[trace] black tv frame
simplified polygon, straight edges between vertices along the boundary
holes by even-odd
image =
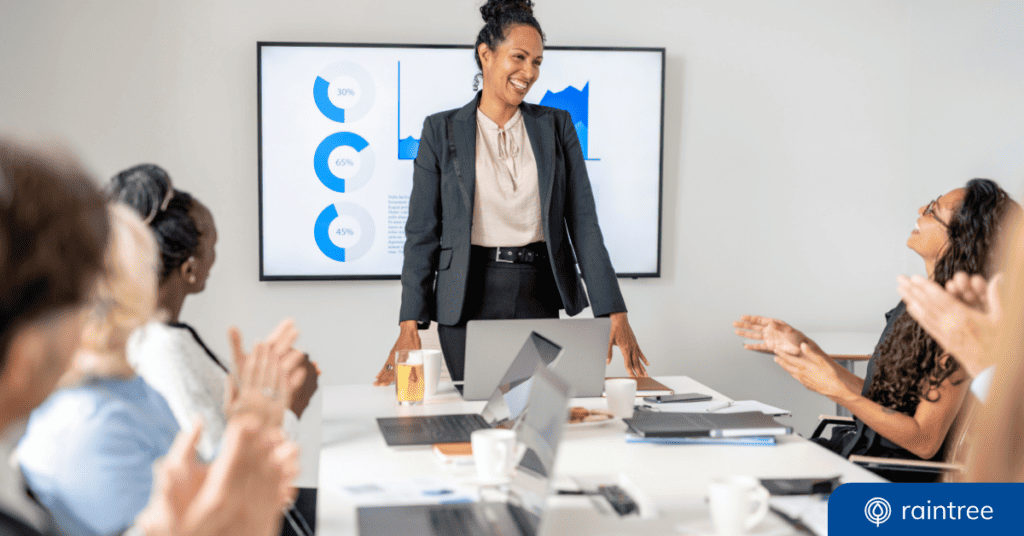
[[[401,280],[401,275],[337,275],[315,276],[274,276],[266,275],[264,270],[263,243],[263,203],[262,116],[262,47],[327,47],[350,48],[409,48],[464,49],[468,52],[475,48],[471,45],[418,44],[372,43],[291,42],[256,41],[257,129],[258,187],[257,193],[258,205],[258,217],[260,281],[331,281],[354,280]],[[546,46],[546,50],[626,51],[653,52],[661,52],[661,83],[658,200],[656,268],[653,273],[615,273],[619,279],[661,278],[662,220],[664,185],[664,123],[665,101],[665,57],[666,49],[662,47],[612,47],[590,46]]]

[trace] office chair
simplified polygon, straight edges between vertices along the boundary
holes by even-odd
[[[857,455],[849,455],[848,460],[895,482],[914,482],[957,481],[964,470],[964,465],[974,432],[973,427],[980,403],[974,395],[969,393],[965,399],[957,416],[950,428],[945,442],[947,462],[930,461]],[[829,425],[854,424],[854,418],[848,417],[821,415],[819,423],[810,439],[819,438]]]

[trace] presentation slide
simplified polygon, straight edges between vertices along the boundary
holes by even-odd
[[[425,116],[462,106],[474,98],[473,79],[478,70],[470,47],[316,45],[259,43],[261,279],[395,279],[401,275],[406,222],[415,159]],[[580,140],[596,202],[600,226],[617,274],[633,276],[657,276],[659,256],[663,67],[663,49],[563,49],[545,48],[541,74],[525,100],[569,111]]]

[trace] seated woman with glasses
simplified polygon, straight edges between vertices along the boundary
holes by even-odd
[[[866,377],[861,379],[838,364],[815,343],[802,333],[777,319],[757,316],[745,316],[734,324],[737,335],[760,342],[744,345],[748,349],[775,354],[775,361],[808,389],[826,396],[849,410],[855,417],[854,425],[834,427],[831,437],[817,440],[824,446],[846,457],[853,454],[897,458],[935,460],[943,459],[945,439],[960,409],[968,388],[964,369],[918,325],[901,302],[886,314],[887,324],[868,364]],[[942,285],[959,272],[989,276],[994,264],[991,258],[1004,215],[1011,207],[1020,208],[995,182],[985,179],[975,179],[920,208],[916,226],[907,242],[908,246],[922,257],[929,278]]]

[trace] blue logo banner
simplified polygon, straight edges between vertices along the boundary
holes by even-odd
[[[856,535],[860,536],[925,534],[929,536],[979,534],[1024,534],[1024,484],[989,483],[881,484],[850,483],[842,485],[830,495],[828,509],[828,526],[830,536]]]

